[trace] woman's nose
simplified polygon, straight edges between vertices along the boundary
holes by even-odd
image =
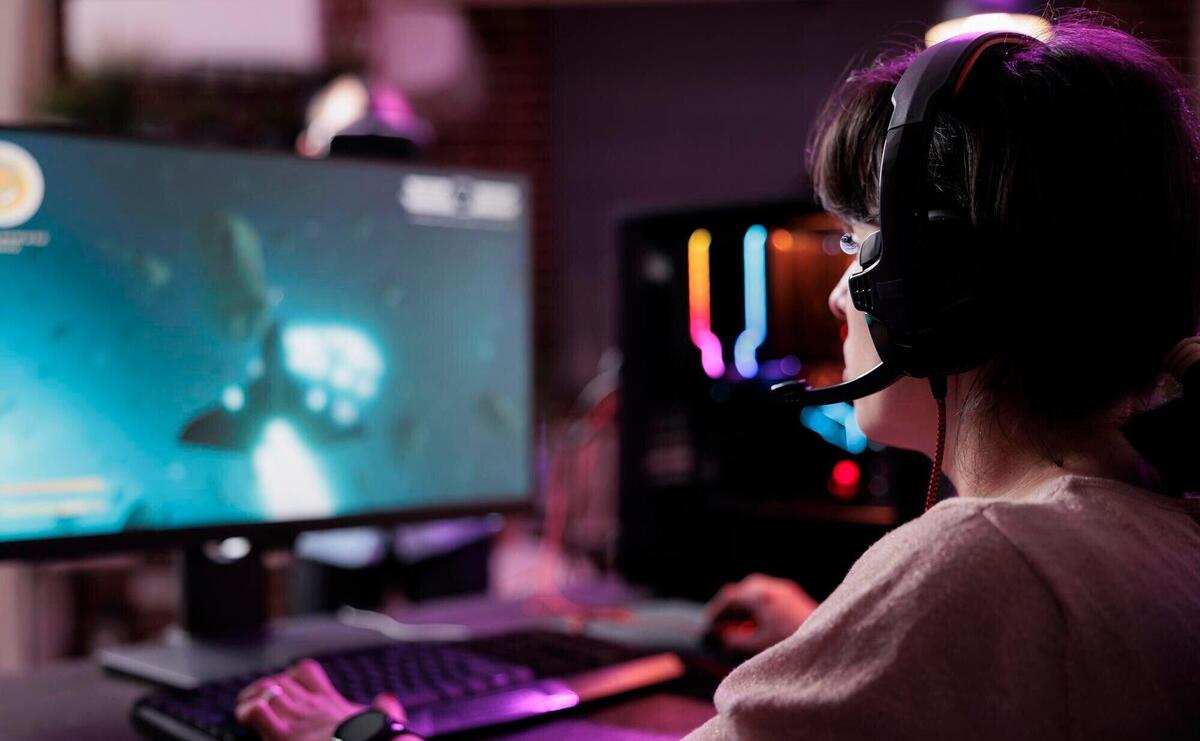
[[[849,281],[850,269],[846,272],[830,294],[828,299],[828,303],[830,310],[839,321],[846,321],[849,298],[848,279]]]

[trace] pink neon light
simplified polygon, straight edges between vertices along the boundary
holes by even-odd
[[[707,230],[697,229],[691,234],[688,245],[690,338],[701,353],[701,363],[705,374],[714,379],[724,377],[725,367],[721,342],[711,329],[711,303],[709,261],[709,249],[711,245],[711,235]]]
[[[723,349],[720,341],[708,328],[708,318],[700,320],[693,320],[691,324],[691,335],[693,342],[701,351],[701,363],[706,375],[715,380],[725,375],[725,364],[723,358]]]

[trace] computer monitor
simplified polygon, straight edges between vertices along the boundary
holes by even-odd
[[[308,161],[295,157],[148,144],[32,129],[2,128],[0,132],[0,492],[0,557],[21,558],[183,544],[237,535],[272,541],[308,529],[527,507],[532,491],[530,268],[527,185],[520,176],[350,161]]]

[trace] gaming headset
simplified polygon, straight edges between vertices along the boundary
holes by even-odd
[[[975,236],[967,214],[929,207],[929,154],[936,117],[957,97],[982,54],[997,47],[1024,48],[1040,43],[1031,37],[1009,31],[960,35],[927,48],[914,59],[895,87],[892,98],[893,108],[881,159],[879,194],[880,226],[864,242],[858,254],[860,271],[851,275],[848,286],[854,306],[864,314],[881,362],[867,373],[842,383],[812,389],[803,379],[776,384],[771,390],[782,400],[809,406],[851,401],[878,392],[905,375],[929,380],[939,408],[939,441],[927,504],[934,501],[944,443],[946,376],[975,368],[987,358],[987,345],[978,329],[984,308],[974,277]]]
[[[850,293],[854,306],[865,314],[881,363],[862,376],[831,386],[812,388],[803,380],[779,383],[771,388],[781,399],[806,405],[822,405],[861,398],[889,386],[903,374],[919,378],[941,377],[975,368],[986,358],[986,349],[972,331],[980,319],[981,306],[966,263],[971,263],[973,232],[966,214],[928,208],[928,158],[936,116],[962,89],[974,65],[986,50],[999,46],[1025,47],[1039,43],[1034,38],[1007,31],[963,35],[931,46],[916,57],[899,81],[891,98],[894,106],[883,150],[879,188],[880,228],[866,239],[857,257],[861,271],[850,276]]]

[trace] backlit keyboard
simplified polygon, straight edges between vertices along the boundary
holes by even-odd
[[[398,642],[313,657],[323,666],[335,687],[351,701],[369,705],[377,694],[386,692],[396,695],[405,707],[411,727],[428,738],[494,726],[576,706],[581,703],[675,679],[683,674],[683,664],[674,654],[649,652],[585,637],[545,631],[529,631],[456,642]],[[160,691],[141,699],[131,713],[135,727],[148,738],[187,741],[239,741],[257,738],[253,732],[237,724],[233,716],[237,693],[267,672],[230,677],[187,691]]]

